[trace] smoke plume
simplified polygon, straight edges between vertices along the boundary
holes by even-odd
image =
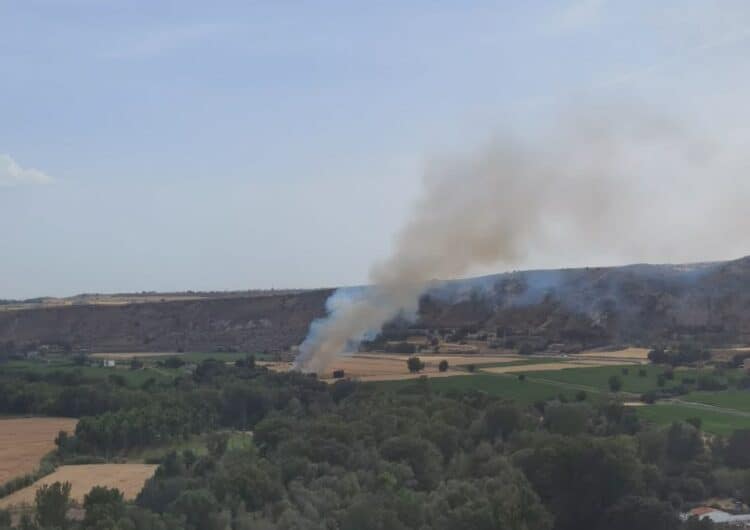
[[[514,266],[531,255],[567,257],[597,249],[599,255],[619,256],[625,259],[676,259],[687,257],[685,243],[701,237],[726,236],[728,229],[747,234],[747,216],[741,211],[723,211],[722,221],[707,221],[723,203],[728,188],[739,205],[738,196],[749,197],[748,186],[734,181],[747,166],[687,132],[680,124],[629,108],[600,118],[578,112],[545,132],[526,138],[501,136],[467,156],[428,163],[422,193],[409,220],[397,236],[391,256],[371,268],[369,288],[352,291],[339,290],[329,302],[329,316],[314,323],[295,363],[300,370],[323,372],[338,355],[352,351],[358,342],[398,315],[416,314],[419,298],[433,280],[455,278],[492,265]]]

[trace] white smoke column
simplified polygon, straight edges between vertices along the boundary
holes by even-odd
[[[542,251],[564,255],[593,248],[624,250],[623,256],[640,255],[634,249],[667,244],[668,236],[658,237],[664,224],[657,209],[643,207],[687,187],[696,168],[696,143],[673,123],[628,109],[607,122],[581,115],[531,142],[500,138],[473,155],[460,160],[433,162],[425,173],[424,190],[411,218],[398,235],[392,256],[371,268],[371,286],[331,308],[328,318],[315,322],[302,346],[296,364],[298,369],[322,373],[338,355],[351,350],[350,346],[402,313],[415,314],[419,299],[431,280],[460,277],[479,267],[516,264],[530,252]],[[692,217],[696,209],[683,204]],[[697,181],[706,180],[701,172]]]

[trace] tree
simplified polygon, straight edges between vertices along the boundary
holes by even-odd
[[[381,455],[387,460],[394,462],[403,462],[410,466],[420,487],[427,490],[434,488],[440,482],[442,456],[439,450],[430,441],[412,436],[396,436],[385,441],[381,447]]]
[[[530,343],[526,342],[519,347],[518,354],[526,356],[527,355],[531,355],[535,352],[533,347]]]
[[[612,392],[619,392],[623,386],[622,380],[619,376],[615,375],[609,376],[608,383],[609,387]]]
[[[600,530],[631,530],[635,529],[662,530],[678,530],[680,526],[680,520],[675,514],[670,504],[658,500],[654,498],[646,498],[630,496],[624,498],[607,511],[600,526]]]
[[[519,451],[514,457],[515,462],[521,467],[543,502],[554,515],[556,530],[586,530],[599,528],[605,511],[625,496],[637,494],[641,483],[642,466],[637,458],[636,448],[632,439],[614,438],[599,439],[583,437],[552,437],[526,451]]]
[[[448,361],[444,359],[442,360],[441,360],[438,366],[440,372],[446,372],[449,366]]]
[[[70,507],[70,497],[71,485],[68,481],[64,483],[56,482],[50,485],[45,484],[36,491],[35,500],[36,520],[37,524],[43,528],[59,528],[64,529],[68,527],[67,512]]]
[[[691,461],[704,452],[704,444],[699,431],[694,427],[686,423],[674,422],[667,431],[666,444],[666,454],[672,461],[682,463]]]
[[[170,511],[179,515],[185,516],[186,522],[190,528],[197,530],[209,530],[212,526],[212,516],[220,510],[219,505],[211,492],[205,489],[199,489],[195,490],[187,490],[181,493],[177,499],[170,506]]]
[[[209,454],[214,458],[220,458],[227,450],[229,442],[229,433],[225,432],[214,432],[209,435],[206,443]]]
[[[590,413],[587,405],[582,403],[575,403],[577,404],[551,406],[546,408],[544,418],[546,427],[552,432],[568,436],[573,436],[585,432]]]
[[[727,441],[725,452],[725,459],[728,465],[732,467],[745,469],[750,467],[750,429],[739,429],[734,431]]]
[[[85,512],[84,525],[88,527],[96,527],[97,525],[111,527],[122,517],[125,511],[125,505],[122,492],[115,488],[110,489],[106,487],[95,486],[89,493],[85,495],[83,505]]]
[[[0,509],[0,528],[5,529],[9,529],[11,526],[11,516],[10,512],[6,510]]]
[[[485,412],[484,417],[484,423],[486,432],[490,439],[494,438],[499,435],[504,438],[508,437],[512,432],[518,430],[521,426],[523,417],[518,408],[511,404],[501,403],[496,403],[489,406]]]
[[[407,359],[407,367],[411,373],[417,373],[424,369],[424,363],[416,356],[412,356]]]

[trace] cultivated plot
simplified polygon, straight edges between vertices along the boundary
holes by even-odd
[[[94,465],[85,465],[63,466],[51,474],[44,477],[28,487],[15,492],[7,497],[0,499],[0,508],[5,508],[27,504],[33,504],[36,492],[42,485],[58,482],[71,482],[71,498],[81,504],[84,497],[95,486],[103,486],[120,490],[126,499],[134,499],[143,487],[146,480],[152,476],[158,466],[145,464],[96,464]]]
[[[0,485],[14,478],[35,471],[42,457],[55,448],[54,440],[60,431],[74,433],[77,420],[68,418],[15,418],[0,420]]]

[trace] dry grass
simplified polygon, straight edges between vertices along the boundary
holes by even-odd
[[[75,431],[77,420],[66,418],[20,418],[16,419],[0,419],[0,485],[14,478],[35,471],[42,457],[55,448],[54,439],[61,430],[71,433]]]
[[[158,466],[143,464],[97,464],[92,465],[62,466],[53,473],[41,479],[29,487],[20,490],[0,500],[0,509],[27,504],[33,504],[37,489],[46,484],[51,484],[55,482],[71,482],[71,498],[81,504],[85,495],[95,486],[104,486],[120,490],[126,499],[134,499],[142,488],[146,480],[152,476]]]

